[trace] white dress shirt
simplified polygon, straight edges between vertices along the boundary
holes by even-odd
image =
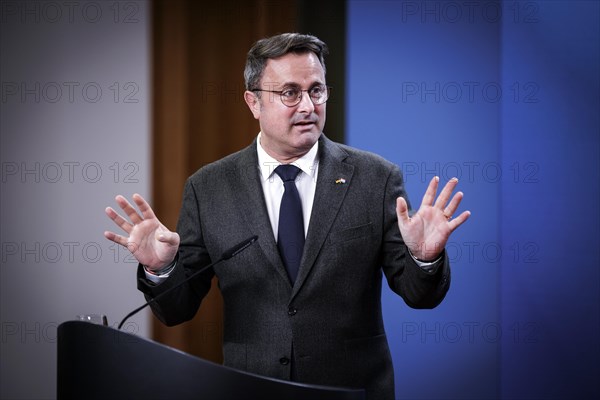
[[[281,178],[274,171],[281,163],[274,159],[264,150],[260,144],[261,135],[259,132],[257,144],[258,161],[262,187],[269,217],[275,240],[277,240],[278,234],[279,209],[284,192],[284,186]],[[302,171],[297,175],[295,182],[301,200],[303,215],[304,230],[305,238],[307,233],[310,220],[316,187],[318,171],[318,141],[305,155],[291,164],[297,167]]]

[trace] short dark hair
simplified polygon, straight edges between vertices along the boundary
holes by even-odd
[[[262,39],[256,42],[248,52],[247,59],[244,71],[244,75],[246,90],[252,90],[258,88],[258,86],[268,60],[280,57],[290,53],[295,53],[300,54],[308,52],[313,52],[318,58],[322,66],[324,71],[326,70],[324,58],[328,53],[328,48],[326,44],[315,36],[297,33],[285,33]]]

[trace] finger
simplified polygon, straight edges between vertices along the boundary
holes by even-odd
[[[143,220],[127,199],[120,195],[118,195],[115,199],[121,208],[126,214],[129,218],[132,223],[135,224],[141,223]]]
[[[452,198],[450,202],[443,212],[447,217],[451,217],[456,211],[463,197],[463,192],[457,192]]]
[[[128,241],[128,239],[120,235],[114,233],[110,231],[106,231],[105,230],[104,235],[107,239],[125,247],[127,247]]]
[[[439,178],[438,176],[435,176],[430,182],[422,200],[421,206],[431,206],[433,203],[437,190],[438,186]]]
[[[397,206],[396,208],[397,216],[399,223],[404,224],[408,223],[410,220],[408,213],[408,206],[406,200],[402,197],[398,197],[397,200]]]
[[[115,210],[110,207],[105,208],[105,212],[110,219],[117,225],[126,232],[130,233],[133,226],[126,220],[118,214]]]
[[[140,195],[136,193],[136,194],[133,195],[133,199],[141,212],[144,219],[152,219],[156,218],[156,217],[152,209],[146,200]]]
[[[448,201],[452,193],[458,182],[458,178],[452,177],[446,184],[443,189],[440,193],[436,201],[434,206],[440,209],[443,209]]]
[[[465,211],[462,213],[457,217],[449,221],[449,227],[451,231],[453,231],[466,221],[470,216],[471,215],[470,211]]]

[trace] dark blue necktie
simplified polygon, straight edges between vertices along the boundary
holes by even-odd
[[[293,285],[297,276],[302,255],[305,240],[302,207],[298,191],[295,184],[295,180],[300,170],[298,167],[291,165],[280,165],[274,170],[283,181],[285,190],[281,201],[278,228],[278,238],[277,242],[281,257]]]

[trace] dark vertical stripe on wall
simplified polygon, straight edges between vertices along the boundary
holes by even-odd
[[[225,0],[217,2],[203,2],[192,0],[154,0],[153,5],[153,201],[154,211],[169,229],[175,229],[180,207],[183,185],[187,177],[203,166],[249,145],[260,129],[243,100],[244,87],[243,72],[246,54],[256,40],[279,33],[297,30],[297,1],[237,0]],[[167,327],[155,318],[153,336],[157,341],[215,362],[222,362],[223,301],[215,278],[210,292],[203,300],[199,311],[192,320],[174,327]]]
[[[298,27],[299,32],[312,34],[318,37],[328,45],[330,53],[326,60],[328,85],[333,86],[332,94],[327,104],[327,120],[324,131],[329,138],[335,141],[345,142],[345,99],[346,93],[345,89],[346,71],[346,0],[323,1],[313,0],[299,0]]]

